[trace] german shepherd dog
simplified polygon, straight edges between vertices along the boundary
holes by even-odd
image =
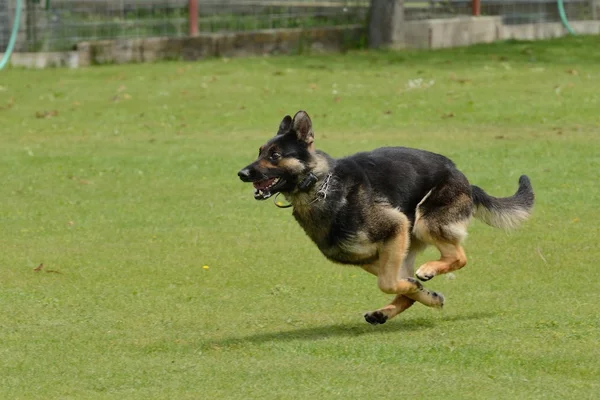
[[[299,111],[293,118],[288,115],[283,118],[276,136],[260,147],[258,159],[238,172],[241,181],[253,183],[255,200],[264,200],[278,193],[283,194],[293,208],[293,216],[327,259],[337,263],[355,265],[376,276],[379,290],[396,296],[387,306],[365,314],[364,319],[371,324],[382,324],[409,308],[416,301],[428,306],[441,308],[444,303],[444,295],[426,289],[420,281],[427,281],[438,275],[458,270],[466,265],[467,259],[461,243],[467,235],[467,226],[473,216],[492,226],[505,229],[515,228],[530,215],[534,200],[533,190],[527,175],[520,176],[518,191],[512,197],[498,198],[490,196],[482,189],[469,183],[453,162],[444,156],[421,150],[401,147],[387,147],[336,159],[315,148],[312,123],[306,111]],[[415,279],[414,265],[417,254],[429,245],[435,246],[441,254],[440,260],[426,262],[417,269]]]

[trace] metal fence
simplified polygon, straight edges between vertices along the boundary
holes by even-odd
[[[190,30],[188,0],[22,0],[24,9],[17,47],[18,51],[52,51],[72,49],[78,42],[96,40],[124,38],[163,37],[179,37],[188,35]],[[198,0],[197,31],[202,32],[224,32],[282,28],[300,28],[357,24],[366,24],[370,0]],[[556,0],[481,0],[481,15],[503,15],[505,23],[512,24],[559,21]],[[405,16],[406,20],[453,17],[460,15],[472,15],[471,0],[405,0]],[[16,0],[0,0],[0,52],[5,48],[9,37]],[[600,0],[565,0],[565,9],[570,20],[592,19],[594,15],[592,5]]]
[[[23,0],[26,8],[21,23],[21,32],[18,46],[20,50],[36,51],[69,50],[82,41],[125,38],[163,37],[181,37],[189,34],[189,13],[187,0]],[[368,9],[368,1],[346,0],[199,0],[197,26],[198,32],[225,32],[285,28],[301,28],[365,23]],[[10,19],[14,9],[15,0],[0,0],[0,47],[6,34],[2,27],[7,25],[2,18]]]

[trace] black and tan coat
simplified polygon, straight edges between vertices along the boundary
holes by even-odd
[[[528,178],[521,175],[517,194],[506,198],[496,198],[488,195],[480,188],[472,185],[447,157],[425,151],[401,147],[385,147],[335,160],[323,152],[315,149],[312,123],[306,112],[300,111],[293,118],[286,116],[281,123],[277,135],[260,148],[258,159],[237,173],[243,181],[254,183],[256,199],[262,200],[281,192],[293,206],[293,215],[305,232],[328,259],[338,263],[356,265],[377,277],[380,291],[396,295],[391,304],[364,315],[370,324],[381,324],[405,310],[416,301],[431,307],[442,307],[445,299],[441,294],[425,289],[421,282],[464,267],[467,261],[462,242],[467,234],[467,227],[472,217],[478,218],[493,226],[505,229],[514,228],[529,216],[534,202],[534,194]],[[430,244],[440,251],[440,259],[427,262],[414,271],[415,256]]]

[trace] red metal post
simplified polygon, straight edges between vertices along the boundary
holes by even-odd
[[[480,0],[472,0],[472,15],[474,16],[478,16],[480,15],[481,7]]]
[[[189,25],[189,36],[198,36],[198,0],[188,0],[188,7],[189,19],[188,17]]]

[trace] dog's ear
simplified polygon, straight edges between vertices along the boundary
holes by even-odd
[[[286,133],[291,129],[292,125],[292,118],[290,115],[286,115],[281,122],[278,130],[277,135],[281,135]]]
[[[299,140],[305,142],[310,148],[314,141],[314,136],[311,119],[305,111],[298,111],[295,115],[293,119],[293,128],[296,133]]]

